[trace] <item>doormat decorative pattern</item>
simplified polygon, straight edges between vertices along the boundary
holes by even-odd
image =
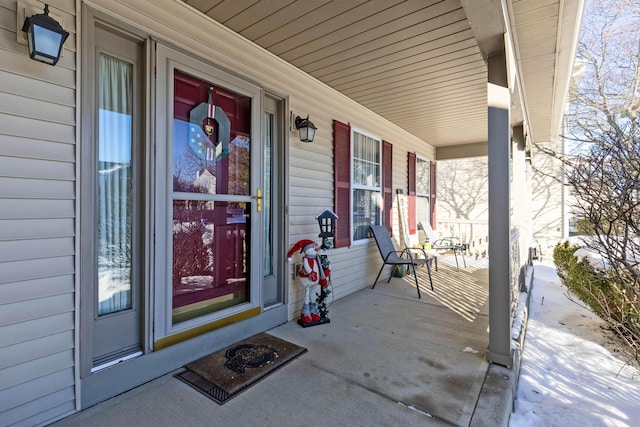
[[[266,333],[261,333],[198,360],[185,366],[186,370],[173,376],[188,384],[208,397],[220,404],[224,403],[290,361],[307,351],[306,349]]]

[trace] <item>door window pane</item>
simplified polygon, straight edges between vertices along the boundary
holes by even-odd
[[[246,201],[250,194],[251,98],[214,85],[176,70],[174,77],[173,175],[172,268],[172,320],[174,324],[249,301],[248,258],[248,239],[250,220],[250,205]],[[229,196],[238,199],[244,200],[230,201]]]
[[[248,297],[247,284],[247,265],[246,204],[238,203],[185,200],[174,200],[172,233],[173,237],[173,267],[172,271],[173,293],[173,324],[226,308],[246,301]]]
[[[131,290],[132,276],[132,224],[133,218],[132,191],[132,127],[133,87],[133,64],[104,54],[99,55],[99,70],[98,99],[99,105],[98,128],[98,177],[97,181],[98,227],[98,315],[104,315],[132,308],[132,294]]]

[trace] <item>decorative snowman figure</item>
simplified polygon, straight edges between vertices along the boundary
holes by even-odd
[[[329,269],[322,269],[317,254],[321,249],[318,244],[310,240],[300,240],[288,251],[288,259],[291,263],[293,254],[298,250],[302,253],[304,253],[302,265],[298,273],[302,285],[305,289],[305,297],[303,306],[301,310],[300,318],[303,323],[308,324],[322,320],[316,303],[311,301],[311,289],[318,284],[323,287],[327,287],[328,284],[327,279],[330,273]]]

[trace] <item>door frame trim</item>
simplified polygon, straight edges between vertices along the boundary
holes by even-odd
[[[77,262],[78,346],[76,367],[79,380],[92,374],[93,362],[93,345],[94,329],[92,323],[96,313],[93,305],[96,294],[95,286],[97,269],[95,244],[96,240],[95,225],[97,220],[95,214],[94,207],[96,200],[94,188],[97,182],[93,169],[88,173],[95,161],[97,151],[92,144],[82,142],[94,140],[96,128],[97,101],[95,67],[86,66],[88,61],[97,61],[96,28],[100,27],[140,44],[143,54],[148,57],[149,39],[138,31],[126,25],[113,25],[110,17],[84,4],[80,12],[82,25],[80,57],[81,71],[81,83],[78,89],[79,109],[79,141],[76,148],[77,156],[77,173],[80,178],[77,183],[77,253],[79,254]],[[140,123],[138,127],[141,135],[138,160],[141,176],[145,174],[148,164],[148,147],[150,136],[148,101],[150,76],[147,58],[141,56],[139,64],[142,70],[139,83],[140,98],[139,103]],[[140,323],[140,347],[143,353],[149,351],[148,339],[150,327],[148,320],[148,305],[146,301],[149,289],[148,266],[144,259],[147,255],[146,251],[139,259],[138,278],[141,281],[138,298],[141,298],[139,309]],[[140,217],[148,218],[148,203],[142,202],[138,213]],[[138,232],[143,234],[147,232],[147,220],[140,224]],[[147,192],[148,188],[144,185],[141,190]],[[146,243],[143,252],[148,250]]]
[[[81,358],[85,352],[86,328],[82,328],[82,303],[84,299],[81,274],[82,263],[79,256],[76,262],[76,328],[75,371],[76,411],[87,408],[175,370],[186,364],[255,334],[286,323],[289,317],[288,305],[291,270],[283,256],[279,261],[283,267],[284,304],[272,306],[233,324],[215,329],[157,351],[153,350],[153,324],[155,291],[151,285],[157,280],[154,248],[155,206],[146,204],[146,232],[148,236],[144,241],[146,255],[145,260],[145,283],[144,354],[140,356],[93,373],[83,373]],[[114,11],[101,10],[84,2],[80,7],[76,18],[82,43],[77,53],[79,68],[83,63],[88,49],[92,49],[91,27],[96,21],[146,42],[146,65],[148,69],[143,81],[147,96],[143,99],[146,153],[145,173],[147,178],[145,191],[152,196],[156,183],[156,172],[153,157],[156,126],[154,110],[156,103],[153,76],[155,66],[154,43],[156,33],[146,27],[136,28],[126,23],[125,14]],[[289,95],[274,88],[264,81],[253,82],[262,89],[262,96],[268,93],[283,100],[284,120],[281,174],[282,179],[280,203],[282,208],[280,237],[284,248],[288,243],[289,157],[290,126],[289,121]],[[76,220],[76,253],[82,253],[81,241],[87,230],[82,227],[80,205],[84,201],[79,179],[76,185],[78,216]],[[79,141],[94,127],[85,121],[84,108],[78,108],[76,114],[79,125],[76,133]],[[89,81],[84,77],[88,67],[84,67],[78,74],[77,102],[79,106],[87,105],[81,92]],[[76,146],[77,162],[76,166],[77,174],[81,177],[83,154],[79,142]],[[178,47],[189,51],[189,44],[185,37]],[[229,62],[220,65],[221,70],[230,70]],[[171,43],[177,40],[165,38],[164,42]],[[242,80],[251,83],[251,79],[244,76]],[[128,11],[130,6],[122,5]]]

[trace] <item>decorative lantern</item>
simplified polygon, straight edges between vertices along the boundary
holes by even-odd
[[[306,119],[301,118],[300,116],[296,116],[295,121],[295,127],[299,130],[300,140],[303,142],[313,142],[314,137],[316,129],[315,125],[309,120],[308,114]]]
[[[37,14],[26,18],[21,31],[27,33],[27,38],[30,58],[51,65],[56,65],[62,53],[62,47],[69,34],[58,22],[49,16],[49,7],[45,3],[44,14]]]
[[[320,232],[319,237],[323,238],[333,238],[335,235],[335,222],[339,217],[330,209],[327,208],[322,211],[315,217],[318,222],[320,228]]]
[[[331,284],[330,274],[331,270],[331,265],[325,250],[333,248],[333,239],[335,235],[335,228],[338,217],[331,209],[327,208],[318,213],[315,218],[318,222],[320,229],[319,237],[322,237],[322,245],[319,247],[324,250],[318,256],[322,270],[329,273],[326,279],[329,284]],[[327,298],[332,292],[332,286],[322,286],[318,295],[316,292],[316,302],[318,310],[320,314],[322,323],[329,323]]]

